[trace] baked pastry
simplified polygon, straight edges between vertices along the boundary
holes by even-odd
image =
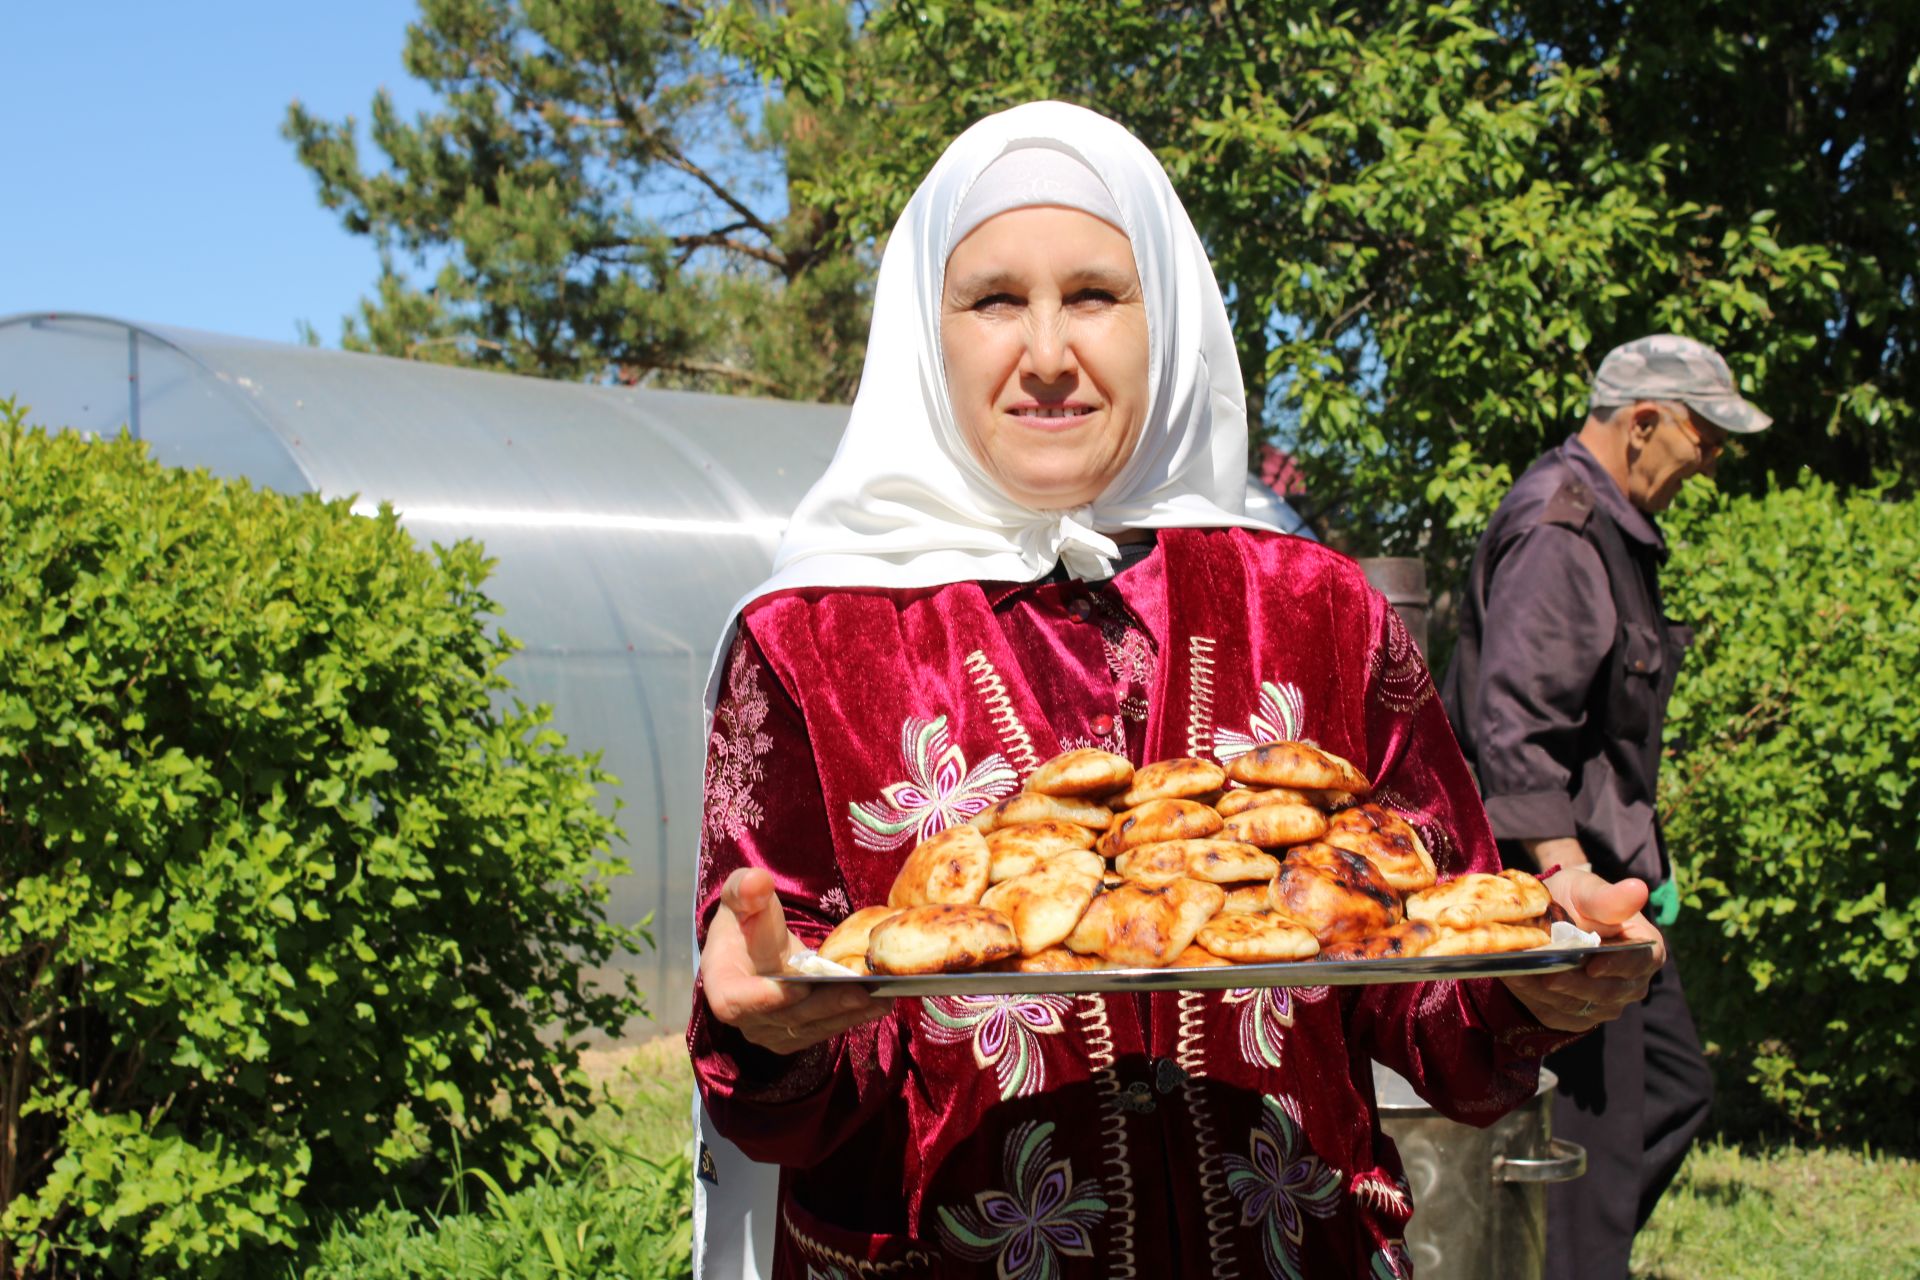
[[[1403,818],[1374,803],[1363,803],[1334,814],[1328,822],[1324,842],[1362,855],[1375,865],[1391,887],[1403,893],[1414,892],[1432,887],[1437,879],[1435,864],[1416,830]]]
[[[1366,858],[1328,845],[1312,844],[1290,850],[1270,888],[1271,908],[1308,926],[1323,946],[1380,933],[1403,919],[1400,899]]]
[[[1329,790],[1363,794],[1371,790],[1371,782],[1353,764],[1345,759],[1307,743],[1295,741],[1277,741],[1258,745],[1233,760],[1228,767],[1229,778],[1246,786],[1283,787],[1306,791]]]
[[[987,835],[986,844],[991,856],[989,879],[994,883],[1029,872],[1051,857],[1074,850],[1091,850],[1097,833],[1077,824],[1056,820],[1049,820],[1000,828]]]
[[[1406,916],[1448,928],[1463,929],[1489,923],[1516,923],[1543,916],[1551,901],[1551,894],[1537,878],[1524,871],[1508,869],[1496,874],[1468,873],[1446,883],[1409,895],[1406,902]]]
[[[1313,932],[1296,920],[1270,910],[1263,912],[1218,915],[1201,927],[1196,936],[1196,943],[1210,953],[1238,963],[1268,963],[1310,959],[1321,949]]]
[[[1178,954],[1168,968],[1228,967],[1232,962],[1215,955],[1196,943],[1191,943]]]
[[[1226,892],[1226,899],[1221,909],[1221,913],[1241,913],[1270,910],[1269,879],[1221,886]]]
[[[1117,810],[1127,810],[1157,799],[1204,799],[1219,792],[1226,784],[1226,773],[1218,764],[1192,757],[1181,757],[1149,764],[1134,772],[1131,783],[1123,793],[1109,799],[1109,805]]]
[[[964,825],[952,827],[919,844],[906,858],[891,887],[887,906],[903,908],[930,903],[976,904],[988,885],[991,859],[984,838],[973,828]]]
[[[1064,945],[1079,954],[1097,954],[1121,966],[1166,967],[1188,944],[1224,902],[1225,895],[1219,886],[1183,878],[1155,886],[1125,883],[1096,896]]]
[[[1128,786],[1135,776],[1134,766],[1124,757],[1097,748],[1080,748],[1065,752],[1040,765],[1028,778],[1025,790],[1054,796],[1087,798],[1105,796]]]
[[[1321,810],[1301,805],[1273,804],[1251,808],[1224,819],[1223,834],[1226,838],[1266,848],[1283,848],[1319,839],[1328,829],[1328,818]]]
[[[1278,859],[1251,845],[1216,839],[1174,840],[1143,846],[1121,854],[1114,866],[1127,879],[1143,883],[1161,883],[1183,876],[1219,884],[1269,880],[1279,871]]]
[[[871,930],[876,924],[894,914],[897,909],[889,906],[872,906],[854,912],[833,929],[816,950],[822,958],[850,967],[849,961],[856,958],[863,964]]]
[[[990,832],[1014,825],[1058,820],[1097,830],[1105,830],[1113,821],[1113,811],[1103,804],[1080,798],[1054,796],[1028,791],[1015,794],[995,803],[971,820],[971,825],[983,832]]]
[[[1081,955],[1056,944],[1031,955],[1018,955],[997,965],[999,970],[1029,973],[1081,972],[1098,970],[1109,967],[1106,961],[1095,955]]]
[[[1367,937],[1340,942],[1323,949],[1319,958],[1325,961],[1413,957],[1423,954],[1440,931],[1423,922],[1404,920],[1384,931]]]
[[[1004,881],[985,890],[980,905],[1001,913],[1012,923],[1022,955],[1031,955],[1062,942],[1080,920],[1100,886],[1105,863],[1095,854],[1083,849],[1061,854],[1033,871]]]
[[[1311,807],[1321,807],[1318,797],[1320,793],[1280,787],[1272,788],[1243,788],[1226,791],[1213,805],[1223,818],[1230,818],[1244,811],[1266,805],[1283,804]]]
[[[1148,802],[1119,814],[1095,846],[1107,858],[1116,858],[1123,852],[1144,845],[1174,840],[1205,838],[1220,832],[1224,822],[1212,808],[1194,801],[1177,799],[1163,799]]]
[[[1019,949],[1012,924],[997,912],[974,905],[937,903],[908,907],[874,926],[869,937],[867,961],[873,974],[916,975],[979,969],[1017,954]]]
[[[1493,954],[1530,949],[1545,944],[1550,938],[1550,928],[1543,920],[1512,923],[1497,922],[1481,924],[1462,929],[1444,928],[1437,930],[1435,937],[1423,954],[1428,955],[1468,955]]]

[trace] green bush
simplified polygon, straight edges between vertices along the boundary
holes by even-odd
[[[603,917],[616,826],[595,804],[607,776],[544,724],[545,710],[500,705],[511,642],[488,630],[482,549],[467,541],[421,554],[390,514],[355,518],[344,503],[290,498],[156,465],[137,444],[43,435],[0,401],[0,1105],[0,1275],[258,1275],[309,1237],[309,1214],[393,1199],[413,1204],[444,1183],[457,1143],[469,1165],[512,1175],[574,1142],[568,1109],[587,1099],[574,1044],[589,1029],[616,1029],[641,1009],[632,987],[588,989],[582,971],[648,939]]]
[[[1755,1100],[1810,1131],[1851,1133],[1907,1146],[1916,1140],[1916,1055],[1920,1055],[1920,1004],[1906,985],[1920,948],[1920,501],[1893,502],[1876,493],[1839,494],[1825,482],[1803,477],[1802,486],[1737,500],[1707,493],[1669,520],[1675,559],[1667,578],[1669,611],[1700,628],[1671,709],[1661,802],[1687,908],[1674,934],[1702,1032],[1716,1046],[1731,1112]]]

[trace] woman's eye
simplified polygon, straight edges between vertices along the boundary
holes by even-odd
[[[1019,299],[1008,293],[996,293],[981,297],[971,304],[970,309],[976,311],[989,311],[1018,305]]]
[[[1112,305],[1117,302],[1117,297],[1109,290],[1098,288],[1086,288],[1070,294],[1066,300],[1069,305],[1103,306]]]

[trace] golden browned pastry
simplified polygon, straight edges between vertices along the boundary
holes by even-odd
[[[1224,822],[1210,806],[1187,800],[1165,799],[1151,801],[1119,814],[1096,845],[1102,854],[1111,859],[1132,848],[1165,841],[1209,837],[1220,831]]]
[[[1221,909],[1222,913],[1240,913],[1269,910],[1271,905],[1269,891],[1270,879],[1222,886],[1226,893],[1226,899]]]
[[[1278,860],[1251,845],[1215,839],[1171,841],[1142,846],[1121,854],[1114,866],[1126,879],[1143,883],[1162,883],[1183,876],[1220,884],[1253,880],[1266,881],[1279,871]]]
[[[1097,833],[1076,824],[1056,820],[1013,825],[991,832],[985,839],[991,858],[989,878],[994,883],[1031,871],[1052,856],[1074,850],[1091,850]]]
[[[991,860],[984,838],[973,827],[954,826],[919,844],[907,857],[890,888],[887,906],[902,908],[931,903],[976,904],[987,887]]]
[[[1076,850],[1059,855],[1033,871],[993,885],[983,894],[981,905],[1001,913],[1012,923],[1022,955],[1031,955],[1062,942],[1078,922],[1100,887],[1105,863],[1089,850]]]
[[[1542,922],[1501,922],[1485,923],[1465,928],[1441,928],[1423,955],[1468,955],[1493,954],[1530,949],[1546,943],[1550,937],[1550,929]]]
[[[1016,956],[995,966],[1000,970],[1030,973],[1075,972],[1093,971],[1109,967],[1107,962],[1095,955],[1081,955],[1056,944],[1034,954]]]
[[[1253,913],[1221,914],[1208,921],[1196,934],[1196,943],[1210,953],[1238,963],[1269,963],[1310,959],[1319,952],[1319,943],[1311,931],[1293,919],[1271,911]]]
[[[1135,776],[1133,764],[1122,756],[1094,748],[1080,748],[1065,752],[1040,765],[1029,777],[1026,784],[1027,791],[1063,797],[1096,797],[1105,796],[1128,786]]]
[[[1168,967],[1173,968],[1222,967],[1229,966],[1232,962],[1217,956],[1197,944],[1193,943],[1184,948]]]
[[[1435,864],[1417,832],[1406,820],[1375,803],[1364,803],[1335,813],[1329,821],[1324,842],[1363,855],[1378,868],[1391,887],[1404,894],[1433,887],[1437,878]]]
[[[1508,869],[1495,874],[1470,873],[1407,897],[1406,916],[1448,928],[1463,929],[1483,924],[1521,922],[1544,915],[1551,901],[1550,893],[1537,878],[1523,871]]]
[[[1299,805],[1274,804],[1251,808],[1225,819],[1223,834],[1226,838],[1266,848],[1283,848],[1319,839],[1328,829],[1328,817],[1318,809]]]
[[[1011,923],[997,912],[979,906],[938,903],[909,907],[878,923],[870,933],[867,960],[873,974],[911,975],[976,970],[1018,953],[1018,943]]]
[[[1416,921],[1404,920],[1380,933],[1337,943],[1323,949],[1319,958],[1324,961],[1414,957],[1422,954],[1439,932],[1432,926]]]
[[[1361,856],[1323,844],[1309,844],[1289,851],[1269,889],[1272,908],[1309,926],[1323,946],[1384,931],[1402,919],[1400,899],[1371,864]]]
[[[1226,895],[1218,886],[1183,878],[1156,887],[1127,883],[1098,894],[1066,941],[1067,947],[1080,954],[1098,954],[1119,965],[1134,967],[1164,967],[1192,941],[1199,928],[1218,911]]]
[[[1307,743],[1294,741],[1278,741],[1259,745],[1234,759],[1228,767],[1229,777],[1245,786],[1284,787],[1307,791],[1332,790],[1363,794],[1371,790],[1371,783],[1350,761]]]
[[[1022,792],[997,802],[972,819],[971,825],[983,832],[991,832],[1011,826],[1049,821],[1060,821],[1098,830],[1105,830],[1113,821],[1113,812],[1103,804],[1079,798],[1051,796],[1036,792]]]
[[[821,957],[849,967],[850,958],[860,958],[863,963],[871,930],[876,924],[894,914],[897,909],[889,906],[873,906],[856,911],[833,929],[816,951]]]
[[[1274,804],[1322,807],[1318,798],[1321,793],[1285,788],[1242,788],[1226,791],[1215,804],[1216,810],[1226,819],[1250,809]]]
[[[1218,764],[1192,757],[1182,757],[1149,764],[1135,772],[1131,784],[1122,794],[1109,799],[1110,806],[1117,810],[1127,810],[1157,799],[1201,799],[1219,791],[1226,783],[1226,773]]]

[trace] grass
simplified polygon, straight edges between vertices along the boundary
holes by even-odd
[[[1710,1142],[1696,1147],[1635,1245],[1632,1268],[1634,1280],[1876,1280],[1920,1279],[1920,1161],[1845,1149],[1803,1149],[1789,1145],[1762,1149]]]

